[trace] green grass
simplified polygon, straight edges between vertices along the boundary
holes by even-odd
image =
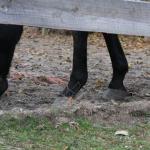
[[[13,150],[17,149],[30,150],[150,150],[150,124],[135,125],[129,128],[118,127],[116,126],[109,127],[105,127],[101,125],[94,125],[85,119],[77,118],[76,121],[78,126],[73,127],[66,123],[56,128],[52,125],[49,119],[45,118],[27,117],[23,119],[17,119],[10,117],[6,116],[0,118],[0,150],[9,150],[9,149]],[[115,131],[120,129],[124,129],[129,131],[129,136],[124,137],[122,136],[115,136]]]

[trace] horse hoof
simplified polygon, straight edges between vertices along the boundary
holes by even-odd
[[[83,86],[80,82],[77,82],[77,83],[70,87],[71,86],[67,86],[63,91],[63,92],[60,93],[60,96],[73,97],[75,97],[80,90]]]
[[[0,78],[0,96],[2,96],[5,91],[6,91],[8,87],[8,83],[7,79]]]
[[[109,100],[115,100],[124,101],[124,99],[130,96],[132,96],[132,94],[127,92],[126,90],[111,89],[109,89],[104,93],[103,98]]]
[[[67,87],[60,93],[60,96],[64,97],[62,96],[69,97],[73,97],[77,94],[76,93]]]

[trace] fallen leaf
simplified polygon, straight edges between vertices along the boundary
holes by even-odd
[[[67,102],[69,107],[71,107],[73,104],[73,97],[69,97]]]
[[[40,76],[36,78],[38,79],[38,80],[42,82],[45,82],[49,84],[57,84],[62,85],[66,84],[66,80],[65,82],[63,79],[56,77],[48,77],[44,76]]]
[[[67,146],[65,146],[63,150],[69,150],[69,147]]]
[[[129,135],[128,131],[124,130],[118,130],[120,131],[116,131],[115,134],[116,135],[124,136],[128,136]]]
[[[79,123],[78,123],[74,121],[70,122],[69,121],[69,126],[72,128],[79,130]]]
[[[95,88],[99,88],[103,86],[104,82],[105,81],[100,80],[96,80],[95,87]]]
[[[24,74],[17,72],[11,75],[11,77],[12,80],[22,80],[23,77],[24,79],[25,75]]]

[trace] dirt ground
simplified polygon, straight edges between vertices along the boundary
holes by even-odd
[[[127,98],[127,102],[118,102],[111,99],[107,101],[102,98],[103,93],[107,88],[110,81],[112,72],[110,59],[103,39],[101,34],[92,34],[89,39],[88,46],[88,60],[89,78],[86,85],[72,102],[72,106],[66,97],[60,97],[59,94],[67,84],[71,70],[72,60],[72,54],[73,50],[72,45],[72,37],[69,35],[54,33],[53,32],[48,35],[41,35],[41,33],[34,28],[27,28],[24,33],[20,42],[17,46],[9,77],[9,90],[0,98],[0,114],[2,115],[7,113],[14,114],[33,114],[48,115],[51,117],[55,117],[57,121],[64,121],[75,116],[85,116],[95,122],[114,124],[121,123],[133,124],[139,122],[150,121],[150,38],[134,37],[120,37],[128,60],[130,68],[125,80],[125,84],[128,90],[133,93],[133,97]],[[57,84],[51,79],[57,79]]]

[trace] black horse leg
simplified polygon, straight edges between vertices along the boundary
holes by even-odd
[[[113,76],[111,81],[109,85],[109,90],[107,91],[105,96],[109,98],[120,99],[124,98],[124,97],[129,95],[126,90],[125,85],[124,87],[123,81],[127,72],[128,72],[128,63],[127,61],[124,53],[120,42],[117,35],[113,34],[109,34],[103,33],[107,46],[111,59],[112,63],[113,71]]]
[[[75,96],[78,92],[85,84],[87,80],[88,76],[87,65],[87,44],[88,32],[74,31],[73,32],[73,40],[74,44],[73,59],[73,63],[72,72],[70,78],[70,80],[67,87],[64,89],[63,94],[64,95],[68,97],[73,96]]]
[[[9,72],[9,69],[11,65],[11,63],[13,56],[15,48],[15,47],[21,36],[23,29],[23,27],[22,26],[12,25],[4,25],[0,24],[0,96],[7,90],[8,86],[7,76]]]

